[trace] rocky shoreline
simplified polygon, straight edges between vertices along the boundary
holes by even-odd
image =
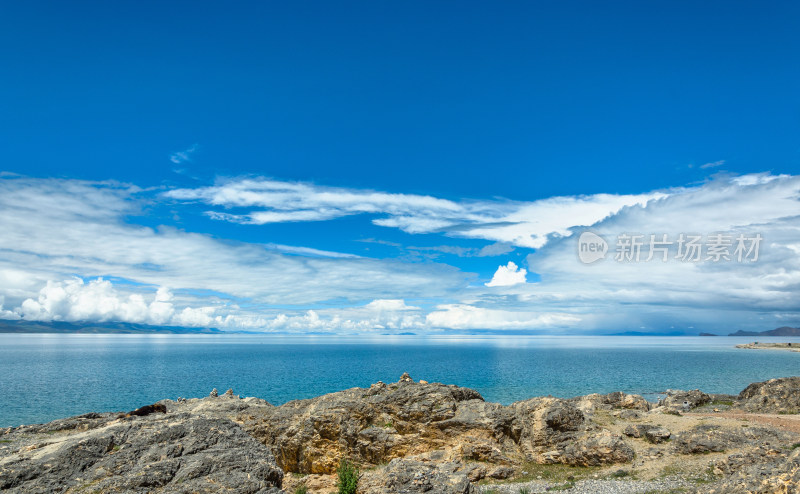
[[[736,345],[736,348],[747,349],[770,349],[787,350],[795,352],[800,352],[800,344],[796,343],[773,343],[755,342],[744,344]]]
[[[310,399],[293,401],[277,407],[257,398],[240,398],[231,391],[221,395],[214,391],[207,398],[167,400],[127,413],[92,413],[42,424],[0,429],[0,490],[22,493],[168,493],[221,492],[254,493],[336,492],[336,470],[343,458],[359,467],[358,493],[419,493],[444,494],[549,492],[635,493],[680,492],[725,493],[796,493],[800,475],[800,376],[750,384],[738,396],[671,390],[657,405],[627,393],[594,394],[568,399],[536,397],[506,406],[485,401],[477,391],[456,386],[414,380],[405,373],[397,383],[376,383],[368,388],[354,388]]]

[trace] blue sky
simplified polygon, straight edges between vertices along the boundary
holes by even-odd
[[[513,331],[717,330],[728,327],[763,328],[799,323],[796,287],[800,286],[796,176],[800,170],[800,35],[795,27],[800,9],[795,2],[669,2],[503,2],[334,2],[279,3],[275,2],[20,2],[4,4],[0,18],[0,115],[0,226],[10,233],[0,243],[0,312],[5,318],[208,325],[234,330],[363,332],[508,330]],[[624,231],[677,236],[682,232],[764,234],[763,257],[750,265],[708,263],[623,266],[609,258],[598,268],[575,261],[575,234],[588,227],[612,240]]]

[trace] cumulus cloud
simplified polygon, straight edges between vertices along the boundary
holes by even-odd
[[[207,312],[210,321],[207,325],[228,329],[267,332],[301,332],[348,333],[392,332],[425,329],[425,321],[419,307],[407,305],[403,299],[377,299],[360,306],[308,310],[249,312],[226,310],[224,316],[221,312],[216,315]]]
[[[174,314],[173,297],[167,288],[159,288],[152,300],[148,303],[140,293],[123,296],[115,290],[110,282],[101,278],[85,283],[83,279],[74,278],[63,282],[50,281],[40,291],[37,299],[27,298],[15,312],[23,319],[34,321],[95,321],[99,322],[116,321],[162,325],[170,323]]]
[[[69,321],[120,322],[191,327],[213,327],[257,331],[356,331],[361,332],[421,328],[424,321],[418,313],[421,308],[407,304],[401,299],[376,299],[362,306],[342,308],[285,312],[265,311],[243,311],[220,302],[215,306],[179,306],[175,296],[167,287],[161,287],[149,294],[144,292],[128,293],[121,291],[109,281],[101,278],[87,281],[77,277],[59,282],[50,281],[40,291],[37,298],[29,298],[23,301],[20,306],[8,312],[18,318],[33,321]]]
[[[506,266],[499,266],[491,281],[485,284],[487,287],[510,286],[526,283],[527,270],[519,267],[513,262],[509,261]]]
[[[529,202],[495,200],[487,201],[464,200],[459,202],[428,196],[390,193],[318,186],[310,184],[248,178],[225,182],[215,186],[190,189],[177,189],[166,192],[166,197],[179,201],[197,201],[224,209],[207,211],[210,218],[245,224],[260,225],[268,223],[329,220],[357,214],[378,215],[371,220],[375,225],[400,229],[408,233],[445,233],[452,236],[490,240],[501,244],[532,248],[538,248],[546,244],[550,235],[570,235],[570,227],[578,225],[590,225],[627,206],[643,204],[652,199],[666,196],[662,191],[636,195],[599,194],[588,196],[558,197]],[[228,212],[232,209],[246,209],[242,212]]]

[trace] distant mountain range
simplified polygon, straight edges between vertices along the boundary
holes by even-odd
[[[734,333],[729,334],[728,336],[781,336],[779,337],[788,336],[800,336],[800,328],[785,327],[781,327],[776,329],[760,332],[744,331],[740,330]]]
[[[0,320],[0,333],[85,333],[96,334],[101,333],[124,334],[141,334],[156,333],[179,334],[218,334],[223,332],[213,328],[196,328],[161,326],[118,322],[96,323],[45,322],[39,322],[20,320]]]
[[[686,336],[686,334],[682,332],[678,331],[664,332],[653,332],[631,331],[621,332],[608,334],[608,336]]]
[[[0,319],[0,333],[70,333],[93,334],[149,334],[153,333],[174,334],[218,334],[231,333],[214,328],[194,328],[174,326],[159,326],[143,324],[116,322],[95,323],[79,322],[49,322],[18,320],[6,320]],[[759,332],[740,330],[727,336],[800,337],[800,328],[781,327],[776,329]],[[607,336],[688,336],[684,333],[675,331],[654,333],[635,331],[627,331],[611,334]],[[527,334],[513,331],[499,332],[481,332],[477,331],[470,334]],[[713,333],[700,333],[699,336],[721,336]],[[404,332],[399,335],[415,335],[411,332]]]

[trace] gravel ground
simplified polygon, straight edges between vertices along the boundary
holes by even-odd
[[[556,484],[551,482],[537,481],[500,485],[485,485],[479,487],[479,492],[483,493],[512,494],[519,494],[521,489],[528,489],[529,494],[551,492],[581,494],[633,494],[656,493],[667,493],[673,490],[692,486],[691,482],[678,478],[663,478],[656,480],[645,481],[635,480],[580,480],[575,482],[574,487],[564,490],[553,491],[554,486],[563,489],[564,483]]]

